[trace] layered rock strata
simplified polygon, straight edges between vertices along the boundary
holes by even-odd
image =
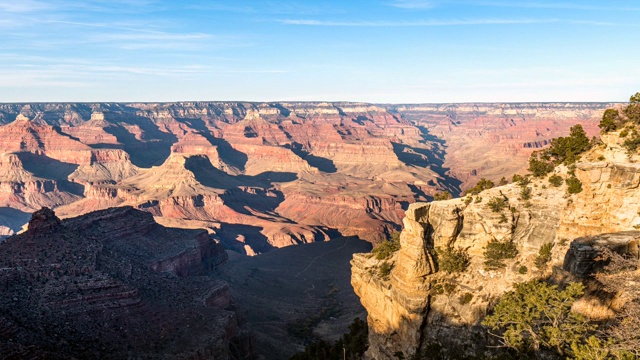
[[[356,254],[352,261],[352,285],[368,312],[370,346],[365,357],[371,359],[392,359],[401,354],[405,357],[425,356],[434,345],[458,352],[447,354],[454,357],[478,353],[489,340],[477,327],[493,303],[515,283],[549,275],[552,268],[565,269],[577,276],[585,276],[593,271],[598,253],[595,248],[605,246],[612,250],[638,255],[638,232],[633,230],[640,222],[640,206],[637,202],[640,170],[635,163],[637,155],[630,155],[621,148],[618,134],[603,136],[604,145],[598,146],[585,155],[575,168],[576,177],[582,181],[583,192],[568,195],[564,186],[553,188],[546,179],[535,179],[527,186],[532,192],[525,197],[522,185],[513,184],[487,190],[472,198],[414,204],[410,206],[403,221],[404,227],[400,239],[401,248],[388,259],[379,261],[371,254]],[[468,268],[460,273],[448,274],[439,267],[436,249],[449,247],[466,253],[469,258]],[[518,252],[515,258],[503,260],[504,268],[488,269],[485,265],[487,245],[491,242],[515,244]],[[554,244],[550,261],[542,267],[535,262],[543,244]],[[496,199],[502,199],[507,206],[497,211],[488,204]],[[380,269],[385,262],[393,266],[388,276],[381,275]],[[567,168],[558,167],[556,173],[566,177]],[[572,239],[587,236],[570,243]]]
[[[0,305],[0,353],[6,358],[149,358],[248,359],[252,356],[250,339],[244,334],[233,311],[226,310],[231,302],[228,284],[208,275],[214,269],[226,261],[227,253],[204,231],[165,228],[155,223],[151,214],[128,208],[109,209],[62,221],[50,210],[45,208],[33,214],[26,232],[12,237],[0,244],[0,285],[3,294]]]

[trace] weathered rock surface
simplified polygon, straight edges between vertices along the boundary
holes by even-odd
[[[0,187],[0,205],[29,213],[43,206],[55,208],[62,217],[76,216],[90,211],[129,204],[184,227],[196,220],[234,249],[249,254],[265,252],[272,248],[327,239],[341,235],[356,235],[376,243],[401,224],[402,210],[410,203],[427,200],[440,190],[459,194],[461,181],[468,183],[478,176],[497,178],[523,168],[530,149],[544,145],[553,137],[564,134],[577,121],[591,132],[607,104],[515,104],[388,106],[354,103],[219,103],[184,102],[178,103],[110,104],[0,104]],[[16,218],[10,223],[0,223],[0,233],[16,232]],[[512,155],[505,161],[504,150]],[[491,158],[480,161],[479,156]]]
[[[206,274],[226,261],[227,253],[204,231],[165,228],[155,223],[151,214],[128,207],[109,209],[62,221],[56,217],[53,211],[45,208],[33,214],[28,231],[0,242],[0,285],[2,292],[0,303],[0,352],[3,358],[164,358],[232,359],[252,357],[250,341],[239,327],[235,313],[228,310],[230,295],[228,284]]]
[[[459,199],[410,205],[403,220],[404,228],[400,237],[401,249],[385,261],[394,265],[388,277],[381,276],[379,270],[384,261],[378,260],[371,254],[355,254],[352,263],[352,285],[369,314],[370,346],[366,354],[368,359],[393,359],[401,352],[406,358],[419,354],[424,355],[432,344],[442,345],[454,357],[477,353],[488,341],[483,332],[474,330],[495,300],[515,283],[550,274],[551,266],[564,269],[577,276],[586,276],[599,266],[598,248],[606,247],[610,250],[638,255],[638,232],[633,229],[640,221],[637,187],[640,178],[635,163],[637,155],[631,157],[619,146],[620,140],[615,133],[603,137],[604,143],[587,153],[577,165],[575,173],[582,182],[583,192],[568,196],[564,185],[558,188],[550,186],[546,179],[535,179],[528,186],[532,191],[530,200],[522,200],[522,186],[512,184],[484,191],[469,202]],[[490,241],[511,242],[517,246],[518,256],[505,260],[503,269],[487,270],[484,266],[484,250]],[[448,247],[465,251],[469,257],[469,266],[463,273],[447,274],[440,269],[433,249]],[[539,249],[546,243],[554,243],[550,262],[539,270],[536,264]],[[490,199],[503,198],[509,206],[496,213],[486,205]],[[583,312],[591,314],[611,312],[601,305],[581,304]],[[566,168],[559,167],[555,171],[566,176]],[[570,244],[569,240],[581,237]],[[467,300],[461,300],[468,293]]]

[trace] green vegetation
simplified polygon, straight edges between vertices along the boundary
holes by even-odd
[[[464,305],[469,303],[471,302],[473,298],[473,294],[467,292],[460,296],[459,301],[460,305]]]
[[[507,203],[503,197],[493,197],[488,203],[488,205],[493,212],[498,213],[500,212],[507,207]]]
[[[389,258],[392,254],[400,249],[400,243],[399,239],[400,235],[400,232],[395,232],[391,234],[390,239],[384,241],[374,248],[372,251],[377,260],[383,260]]]
[[[545,282],[537,280],[514,284],[514,290],[506,293],[496,306],[492,314],[486,317],[482,323],[495,331],[501,331],[498,335],[506,346],[523,353],[534,352],[538,358],[544,350],[551,350],[562,356],[573,355],[572,345],[579,344],[587,333],[594,329],[582,315],[571,312],[571,307],[574,301],[584,293],[584,286],[579,283],[571,283],[561,292],[556,285],[550,285]]]
[[[519,274],[523,274],[523,275],[527,273],[528,272],[528,268],[525,266],[523,265],[518,268],[518,272]]]
[[[566,191],[570,194],[576,194],[582,192],[582,184],[579,179],[578,179],[574,176],[571,177],[566,179],[565,181],[568,187]]]
[[[631,121],[635,123],[640,123],[640,92],[638,92],[630,97],[629,104],[623,111],[627,118]]]
[[[532,189],[528,187],[522,187],[521,191],[520,192],[520,199],[523,200],[527,200],[531,199]]]
[[[615,109],[607,109],[604,113],[601,121],[598,126],[601,128],[601,132],[604,133],[617,130],[622,124],[622,120],[620,117],[619,111]]]
[[[538,269],[542,269],[546,267],[547,263],[551,260],[552,251],[554,244],[552,243],[547,243],[543,245],[542,245],[539,251],[538,255],[535,260],[535,264]]]
[[[393,265],[386,261],[385,261],[380,265],[379,270],[379,274],[382,278],[387,279],[388,279],[389,276],[392,269],[393,269]]]
[[[500,180],[498,185],[500,186],[507,185],[509,183],[507,179],[505,178],[507,177],[502,177],[501,180]]]
[[[439,247],[436,248],[436,257],[438,266],[440,270],[444,270],[448,273],[452,273],[463,272],[469,265],[470,259],[468,254],[465,250],[460,248],[456,249],[447,246],[443,249]]]
[[[554,186],[554,187],[558,187],[562,185],[563,181],[563,179],[561,176],[557,175],[551,175],[548,180],[550,184]]]
[[[633,153],[637,152],[638,148],[640,148],[640,135],[636,129],[634,127],[631,132],[629,137],[624,141],[623,145],[627,150],[629,153]]]
[[[495,185],[493,182],[484,178],[481,178],[479,182],[472,188],[468,190],[467,190],[466,194],[469,194],[476,195],[480,193],[485,190],[493,188]]]
[[[367,323],[359,318],[356,318],[349,327],[349,333],[345,334],[332,345],[322,340],[317,340],[307,345],[304,351],[296,354],[289,359],[293,360],[335,360],[352,359],[350,360],[360,359],[368,347],[368,328]]]
[[[451,194],[450,193],[445,191],[445,192],[440,193],[440,192],[434,194],[433,199],[435,201],[439,201],[452,199],[453,198]]]
[[[546,175],[552,171],[555,167],[554,163],[550,159],[548,155],[546,160],[542,158],[544,156],[537,152],[532,154],[529,160],[529,166],[528,170],[536,177],[542,177]]]
[[[516,245],[510,241],[492,241],[487,244],[484,252],[485,262],[484,261],[485,269],[490,270],[494,270],[506,267],[503,260],[515,258],[517,256],[518,252]]]
[[[519,183],[524,180],[524,178],[523,176],[518,174],[514,174],[512,177],[512,182],[515,183]]]
[[[552,140],[551,146],[546,152],[554,159],[557,164],[561,163],[570,164],[574,163],[578,155],[590,149],[591,145],[590,141],[581,125],[578,124],[570,128],[570,135],[567,137],[560,137]]]

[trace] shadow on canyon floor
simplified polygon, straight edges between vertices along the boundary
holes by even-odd
[[[350,283],[350,261],[354,253],[371,251],[371,244],[354,237],[348,238],[337,238],[330,241],[292,246],[278,249],[253,257],[246,257],[230,251],[230,261],[219,270],[223,278],[230,283],[232,291],[232,299],[244,316],[254,333],[257,351],[267,359],[286,359],[295,353],[303,349],[311,334],[333,341],[348,331],[348,327],[355,317],[365,318],[366,314]]]

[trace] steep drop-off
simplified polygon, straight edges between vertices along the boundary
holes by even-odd
[[[157,225],[150,214],[127,207],[104,210],[62,221],[50,210],[45,208],[33,214],[27,231],[0,243],[0,353],[2,358],[109,358],[116,359],[139,358],[229,359],[252,358],[251,342],[239,325],[236,314],[229,310],[230,294],[228,284],[206,274],[226,261],[227,253],[205,231],[173,229]]]
[[[355,235],[376,243],[400,226],[402,213],[411,202],[429,200],[437,192],[460,193],[461,180],[467,184],[477,176],[500,177],[524,168],[530,149],[546,144],[551,137],[563,135],[573,123],[580,122],[592,130],[607,104],[520,104],[385,106],[356,103],[182,103],[81,104],[0,104],[0,169],[0,206],[24,212],[34,211],[43,206],[54,208],[64,218],[114,206],[129,205],[149,212],[162,221],[177,226],[205,228],[219,237],[226,246],[247,254],[263,253],[273,248],[328,239],[343,235]],[[10,234],[19,230],[24,219],[18,216],[0,224],[2,234]],[[478,165],[477,156],[494,154],[495,159]],[[507,162],[495,153],[506,149],[512,155]]]
[[[368,312],[370,346],[366,355],[367,359],[392,359],[401,354],[407,359],[415,355],[424,356],[436,347],[445,349],[450,357],[480,354],[490,340],[479,323],[502,293],[512,289],[513,283],[552,275],[561,276],[563,267],[575,276],[587,273],[597,255],[593,250],[593,243],[610,244],[614,248],[622,247],[637,250],[638,231],[628,232],[640,224],[640,206],[637,201],[639,195],[640,169],[637,165],[638,155],[629,155],[621,146],[618,132],[603,136],[604,143],[589,151],[576,166],[575,175],[582,183],[582,192],[571,195],[564,184],[559,187],[552,186],[547,179],[534,179],[529,185],[512,184],[487,190],[476,196],[429,203],[417,203],[410,206],[403,221],[404,227],[400,239],[401,248],[388,259],[379,261],[373,254],[356,254],[352,262],[352,285]],[[441,268],[442,252],[436,249],[453,249],[469,255],[468,267],[462,272],[448,273]],[[496,243],[516,245],[517,253],[513,258],[502,260],[503,267],[486,266],[488,245]],[[546,244],[554,244],[549,263],[539,264],[539,249]],[[381,270],[385,262],[394,266],[386,277]],[[560,166],[554,172],[566,177],[568,168]],[[496,199],[504,200],[505,207],[491,205]],[[586,312],[594,312],[594,305],[588,305]]]

